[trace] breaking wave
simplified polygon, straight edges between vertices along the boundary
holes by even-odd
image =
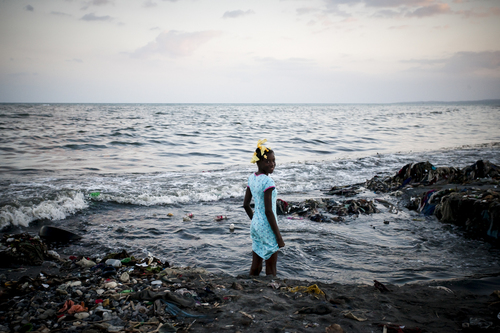
[[[59,220],[64,219],[68,216],[88,208],[88,204],[83,193],[81,192],[72,191],[58,194],[56,198],[51,200],[44,200],[37,204],[31,204],[31,202],[22,203],[8,204],[0,208],[0,230],[8,226],[22,226],[27,227],[31,222],[44,219],[51,220]]]

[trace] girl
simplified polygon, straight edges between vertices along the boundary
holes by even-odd
[[[250,275],[258,276],[262,270],[263,259],[266,263],[266,275],[271,275],[276,276],[277,272],[276,266],[277,262],[278,249],[285,246],[277,224],[276,205],[276,201],[277,193],[273,179],[268,176],[273,172],[276,165],[274,153],[270,148],[263,146],[267,139],[258,141],[257,148],[251,161],[253,163],[257,163],[258,171],[249,177],[243,206],[250,219],[252,220],[250,229],[252,241],[252,251],[253,256],[252,265],[250,269]],[[253,196],[255,203],[255,213],[251,210],[250,203]]]

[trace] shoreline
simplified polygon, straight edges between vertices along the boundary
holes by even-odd
[[[41,266],[25,267],[26,271],[1,269],[2,285],[0,296],[0,332],[20,331],[24,325],[31,324],[34,332],[145,332],[157,330],[161,324],[165,332],[204,332],[208,331],[251,332],[382,332],[384,324],[389,332],[416,332],[493,332],[500,329],[500,294],[486,290],[492,286],[485,285],[481,291],[469,291],[482,279],[465,279],[411,283],[399,286],[384,283],[377,285],[328,283],[267,277],[233,276],[210,273],[201,268],[175,268],[152,264],[144,266],[148,259],[139,260],[134,266],[125,264],[110,276],[103,277],[101,269],[78,267],[79,258],[45,261]],[[83,303],[89,316],[82,320],[68,314],[58,319],[59,311],[69,299],[76,304]],[[185,313],[170,314],[152,299],[160,294],[174,303]],[[128,272],[130,279],[127,283],[122,279],[124,272]],[[147,273],[147,267],[156,267],[157,273]],[[128,311],[132,306],[143,311]],[[139,294],[143,295],[142,299],[132,299]]]

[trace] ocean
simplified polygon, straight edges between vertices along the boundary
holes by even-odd
[[[275,152],[277,166],[272,176],[277,186],[279,199],[294,201],[329,196],[324,193],[333,186],[359,183],[378,175],[393,175],[406,163],[428,161],[435,166],[465,167],[481,159],[500,165],[500,100],[483,102],[375,104],[0,104],[0,226],[2,233],[30,232],[34,234],[45,224],[72,230],[84,236],[82,241],[56,249],[63,254],[101,255],[124,249],[138,257],[149,253],[174,265],[203,267],[212,272],[235,275],[248,273],[251,261],[250,221],[241,207],[248,177],[256,168],[250,161],[258,140],[266,138]],[[279,252],[278,269],[279,277],[346,283],[371,283],[375,279],[397,284],[438,279],[449,279],[500,271],[499,251],[486,242],[467,238],[455,227],[405,209],[393,214],[382,206],[380,214],[351,216],[343,222],[321,223],[305,220],[292,220],[280,215],[278,221],[286,246]],[[378,198],[395,199],[365,191],[361,196],[370,199]],[[215,220],[220,214],[228,218],[221,221]]]

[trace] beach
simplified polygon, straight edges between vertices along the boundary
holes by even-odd
[[[495,200],[499,185],[487,179],[453,185],[413,183],[405,188],[386,191],[368,187],[367,180],[392,178],[408,164],[430,163],[430,169],[466,168],[482,160],[500,165],[497,103],[419,103],[374,105],[253,105],[19,104],[2,104],[1,113],[5,136],[1,138],[0,219],[1,236],[27,234],[34,238],[43,227],[63,228],[83,237],[76,242],[49,245],[63,260],[43,256],[39,267],[19,263],[1,269],[2,293],[0,324],[6,331],[28,330],[31,323],[34,331],[126,331],[166,329],[192,332],[217,331],[335,332],[335,323],[346,332],[383,332],[404,326],[407,332],[495,331],[498,327],[496,296],[490,294],[499,289],[500,253],[492,238],[496,229],[488,226],[471,233],[470,221],[442,222],[435,214],[427,214],[435,203],[425,201],[425,211],[406,207],[430,191],[453,190],[442,195],[463,195],[484,205]],[[256,143],[265,136],[275,151],[278,164],[273,174],[279,198],[295,209],[277,218],[286,246],[278,252],[278,276],[274,279],[247,276],[251,260],[250,221],[241,207],[248,177],[256,169],[249,162]],[[201,318],[155,312],[154,301],[126,298],[147,288],[181,296],[200,305],[180,309]],[[154,258],[161,269],[126,264],[104,279],[102,261],[110,254],[123,252],[140,260]],[[86,308],[90,317],[79,319],[60,311],[69,300]],[[75,263],[85,257],[94,261],[94,265],[83,269]],[[128,268],[137,282],[124,282],[119,279]],[[292,291],[296,287],[313,287],[319,294]],[[162,272],[173,266],[181,271],[170,275]],[[389,290],[375,288],[375,279]],[[351,187],[352,197],[341,192]]]
[[[20,332],[26,324],[36,332],[151,332],[164,326],[160,332],[199,332],[216,331],[239,332],[384,332],[384,325],[388,332],[497,332],[500,327],[500,298],[497,290],[495,295],[485,279],[469,279],[409,284],[401,286],[386,284],[373,285],[326,283],[261,276],[257,277],[216,275],[199,268],[166,268],[155,274],[142,269],[125,266],[114,275],[107,278],[100,277],[100,270],[80,267],[69,259],[65,263],[58,260],[59,269],[45,261],[44,266],[2,271],[2,282],[15,278],[19,283],[11,282],[9,287],[2,287],[1,298],[0,332]],[[84,305],[88,317],[80,319],[61,310],[68,300]],[[177,304],[180,310],[175,316],[164,308],[165,304],[156,300],[167,299],[169,304]],[[121,282],[121,273],[129,271],[131,281]]]

